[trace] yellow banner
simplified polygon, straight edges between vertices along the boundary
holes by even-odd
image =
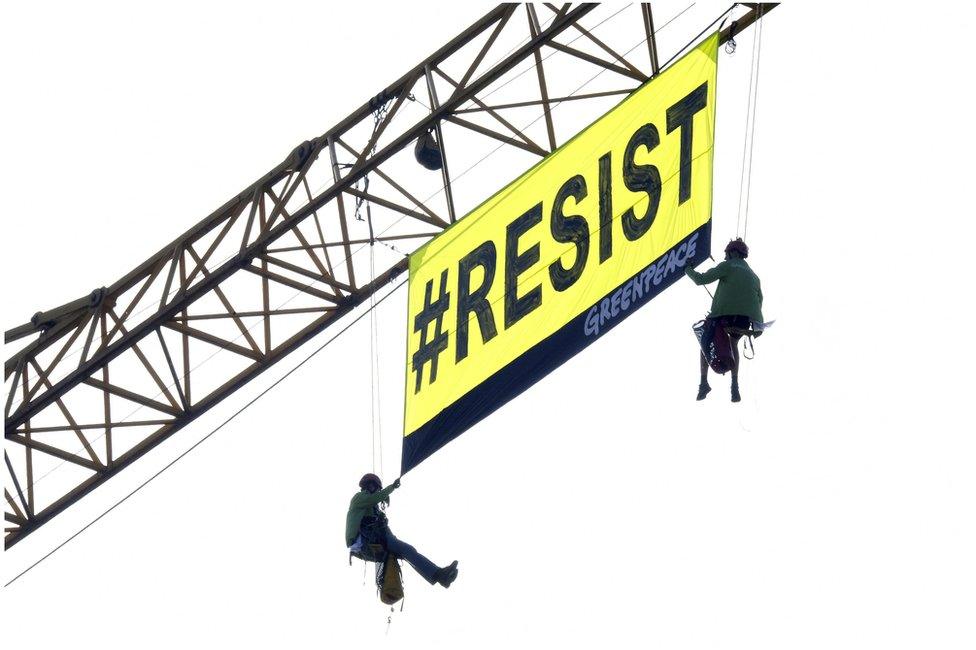
[[[712,170],[718,34],[714,35],[554,152],[410,256],[403,472],[407,471],[456,436],[572,356],[680,276],[684,268],[708,256],[712,191]]]

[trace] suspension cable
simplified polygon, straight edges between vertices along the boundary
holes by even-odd
[[[378,324],[378,319],[375,310],[378,304],[376,300],[376,291],[370,293],[370,303],[369,346],[370,356],[369,360],[370,368],[370,416],[372,447],[372,472],[377,474],[377,458],[379,469],[379,475],[383,476],[384,471],[383,464],[382,432],[381,390],[378,385],[380,374]],[[375,282],[375,251],[374,246],[370,245],[370,269],[371,279]]]
[[[378,313],[375,309],[376,303],[376,293],[374,292],[370,295],[371,301],[370,317],[371,321],[371,346],[372,356],[371,363],[372,391],[375,395],[375,399],[371,406],[373,416],[376,444],[378,451],[379,475],[384,475],[384,462],[381,398],[382,390],[379,384],[381,375],[379,340],[379,324]],[[374,264],[371,247],[371,265]],[[375,265],[371,271],[375,278]]]
[[[371,450],[371,472],[376,474],[376,420],[375,397],[376,390],[375,363],[375,351],[373,331],[375,324],[375,316],[373,312],[375,292],[371,292],[370,297],[369,349],[370,383],[370,406]],[[371,282],[375,280],[375,249],[371,241],[369,250],[370,264],[370,274]]]
[[[740,184],[739,200],[736,231],[737,237],[747,237],[747,232],[750,197],[756,114],[757,96],[759,77],[759,67],[761,52],[761,43],[763,19],[763,7],[761,3],[757,8],[758,14],[753,40],[752,57],[750,72],[749,93],[747,106],[746,129],[744,137]]]
[[[378,379],[379,379],[377,323],[375,311],[376,304],[376,291],[370,294],[369,352],[370,378],[370,424],[372,448],[371,453],[371,471],[375,474],[377,470],[377,446],[379,449],[379,474],[383,475],[382,429],[380,424]],[[369,234],[369,258],[371,282],[376,279],[375,262],[375,246],[376,238],[372,221],[371,202],[365,196],[357,197],[355,215],[361,221],[360,210],[364,203]],[[378,141],[376,135],[387,116],[390,99],[375,109],[373,113],[373,133],[371,137],[373,144],[369,151],[370,156],[374,154]],[[363,176],[363,193],[367,194],[369,185],[369,173]]]

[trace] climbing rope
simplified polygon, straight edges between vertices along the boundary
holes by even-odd
[[[373,473],[377,473],[377,458],[378,460],[378,475],[383,476],[383,459],[380,392],[377,386],[380,372],[378,341],[378,324],[375,312],[376,302],[376,292],[371,292],[370,297],[370,324],[369,329],[370,347],[370,403],[371,449],[371,465]],[[375,265],[375,251],[376,235],[374,231],[370,202],[364,196],[357,196],[354,217],[360,221],[364,220],[360,212],[365,204],[365,218],[369,231],[369,256],[371,281],[375,281],[376,276]],[[367,154],[371,156],[375,153],[378,140],[375,136],[387,116],[391,99],[386,99],[373,110],[373,130],[370,139],[373,143]],[[369,173],[362,177],[362,193],[367,194],[369,186]],[[409,99],[414,100],[413,95],[408,95]],[[359,187],[359,180],[355,186]]]
[[[371,449],[371,473],[376,473],[376,396],[375,377],[376,364],[375,362],[376,354],[374,342],[375,315],[371,308],[370,315],[369,340],[370,390],[370,403]],[[375,280],[375,254],[374,247],[371,241],[369,250],[370,264],[370,274],[371,282]],[[375,306],[373,300],[375,292],[370,294],[370,308]]]
[[[383,476],[382,421],[380,390],[377,385],[380,374],[378,320],[376,313],[376,291],[370,293],[370,306],[369,310],[370,318],[370,385],[371,401],[370,405],[372,444],[372,472],[377,474],[377,457],[379,468],[378,475]],[[375,249],[371,243],[370,248],[370,267],[371,281],[375,281]]]
[[[761,53],[761,43],[763,19],[761,3],[757,9],[758,17],[754,34],[746,121],[746,130],[744,138],[736,232],[738,237],[746,238],[747,233],[751,185],[751,176],[753,156],[756,113],[756,105],[759,77],[759,65]]]

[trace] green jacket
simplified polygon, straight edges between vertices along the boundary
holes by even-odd
[[[733,258],[722,262],[705,273],[700,273],[687,266],[685,272],[696,284],[703,285],[718,281],[709,316],[744,315],[757,322],[763,322],[761,310],[763,298],[759,279],[744,259]]]
[[[361,522],[364,517],[370,515],[375,507],[383,501],[389,501],[389,496],[395,488],[395,484],[391,483],[390,485],[374,493],[370,493],[364,490],[360,491],[352,497],[347,515],[345,536],[347,547],[352,545],[358,536]]]

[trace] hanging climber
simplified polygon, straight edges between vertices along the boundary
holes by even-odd
[[[745,261],[749,251],[741,237],[729,242],[725,249],[725,260],[702,274],[687,266],[686,273],[697,285],[705,285],[718,280],[709,315],[701,325],[696,327],[702,350],[700,355],[701,378],[696,400],[703,400],[711,389],[706,379],[709,367],[720,374],[732,370],[731,402],[741,401],[738,382],[739,357],[738,342],[742,336],[757,336],[762,332],[763,323],[761,310],[763,299],[759,278]]]
[[[452,562],[448,567],[439,568],[409,544],[399,539],[390,531],[387,518],[383,510],[389,503],[389,495],[400,486],[399,478],[386,488],[382,488],[382,482],[376,475],[371,473],[363,476],[359,483],[360,491],[352,497],[347,515],[346,526],[346,542],[351,554],[368,561],[377,561],[375,550],[380,550],[407,561],[429,584],[440,584],[447,589],[458,575],[457,561]]]

